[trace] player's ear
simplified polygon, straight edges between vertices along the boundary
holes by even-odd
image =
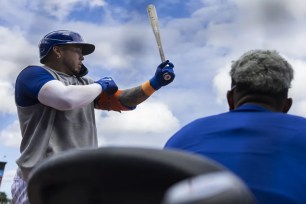
[[[228,92],[227,90],[227,101],[229,106],[229,110],[233,110],[234,108],[234,101],[233,94],[233,90],[229,90]]]
[[[58,46],[54,46],[52,49],[54,53],[57,58],[60,58],[61,54],[61,48]]]
[[[292,105],[293,101],[292,102],[292,98],[287,98],[282,111],[283,113],[287,113],[290,109]]]

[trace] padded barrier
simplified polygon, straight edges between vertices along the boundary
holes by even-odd
[[[101,147],[103,148],[70,150],[61,154],[52,157],[42,162],[34,168],[29,177],[28,186],[28,193],[30,204],[130,204],[160,204],[168,188],[180,181],[196,176],[213,172],[226,171],[226,169],[217,163],[209,159],[192,154],[180,151],[130,147]]]

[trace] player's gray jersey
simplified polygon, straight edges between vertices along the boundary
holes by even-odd
[[[84,107],[66,111],[60,111],[40,103],[34,104],[36,105],[25,107],[17,106],[18,113],[22,136],[22,140],[20,148],[21,155],[17,161],[18,166],[21,170],[23,179],[27,180],[29,171],[39,162],[45,158],[69,149],[84,147],[97,147],[97,135],[94,111],[94,102]],[[54,78],[62,82],[66,85],[85,85],[93,83],[91,79],[72,76],[56,71],[46,67],[42,67],[54,76]]]

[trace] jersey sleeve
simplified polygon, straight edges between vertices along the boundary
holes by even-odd
[[[15,101],[18,106],[22,106],[22,107],[34,105],[34,104],[39,103],[38,98],[38,94],[43,85],[49,81],[56,79],[47,71],[41,67],[37,66],[29,66],[22,70],[18,76],[16,80],[15,89]]]

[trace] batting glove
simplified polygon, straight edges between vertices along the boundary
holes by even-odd
[[[166,86],[167,85],[173,81],[175,77],[175,74],[173,70],[174,66],[169,60],[165,60],[167,61],[161,63],[157,68],[155,74],[151,80],[150,78],[150,85],[156,90],[160,89],[162,86]]]
[[[117,92],[118,88],[118,87],[114,81],[111,77],[104,77],[94,83],[96,83],[100,84],[102,88],[102,92],[106,92],[107,94],[112,95]]]

